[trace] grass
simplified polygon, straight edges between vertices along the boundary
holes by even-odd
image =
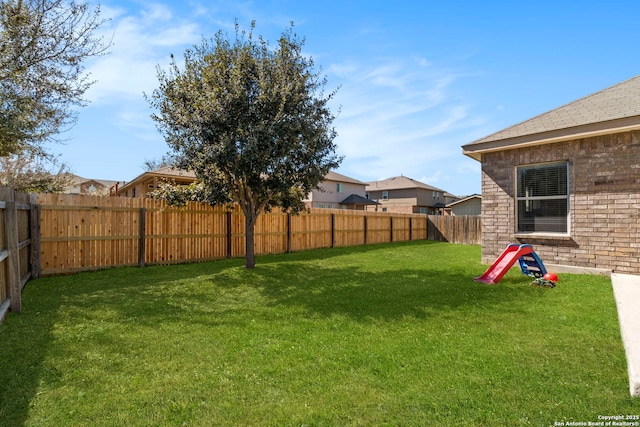
[[[259,257],[256,270],[246,271],[242,259],[185,265],[114,269],[31,281],[23,293],[23,313],[9,315],[0,329],[0,424],[7,426],[165,426],[255,425],[260,426],[481,425],[551,425],[565,421],[596,422],[599,415],[640,414],[640,401],[629,398],[625,355],[622,347],[610,281],[604,277],[562,274],[555,289],[529,287],[530,280],[513,269],[497,286],[474,283],[471,279],[483,273],[479,247],[430,242],[413,242]]]

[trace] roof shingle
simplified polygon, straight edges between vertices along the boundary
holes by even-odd
[[[371,182],[367,183],[367,191],[390,190],[414,188],[418,188],[435,191],[444,192],[444,190],[437,188],[405,176],[396,176],[384,180]]]

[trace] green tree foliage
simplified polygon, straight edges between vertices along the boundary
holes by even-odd
[[[56,193],[63,192],[71,183],[71,175],[66,164],[60,163],[56,159],[49,156],[46,158],[27,153],[19,155],[13,155],[4,157],[0,157],[0,186],[6,186],[22,192],[45,193]]]
[[[262,37],[253,37],[254,22],[248,34],[236,25],[235,40],[229,41],[222,32],[185,52],[183,68],[174,59],[168,71],[158,69],[159,86],[147,100],[158,112],[152,116],[175,155],[177,167],[193,171],[202,183],[195,198],[212,204],[239,203],[245,216],[246,244],[246,268],[255,267],[254,228],[258,215],[277,206],[293,212],[303,209],[302,198],[318,185],[329,170],[337,167],[342,159],[335,154],[333,115],[327,105],[336,92],[325,95],[323,91],[326,81],[314,68],[313,60],[301,54],[304,43],[293,31],[293,25],[281,35],[273,50]]]
[[[73,107],[84,105],[83,95],[92,83],[85,72],[83,62],[87,58],[103,54],[110,44],[95,36],[95,32],[104,21],[100,19],[100,8],[89,9],[88,5],[70,0],[1,0],[0,5],[0,157],[27,152],[41,156],[48,154],[44,149],[44,142],[55,140],[56,135],[75,122],[76,116]]]

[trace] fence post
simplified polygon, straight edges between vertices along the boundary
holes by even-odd
[[[30,211],[30,243],[31,263],[30,267],[31,271],[31,277],[35,279],[41,277],[41,212],[40,207],[37,203],[37,196],[32,193],[30,203],[31,206]]]
[[[226,258],[230,259],[231,257],[232,259],[232,212],[228,210],[227,209],[226,216]]]
[[[428,217],[425,213],[425,240],[429,240],[429,236],[428,223]]]
[[[12,312],[21,312],[21,289],[20,266],[18,244],[18,231],[17,208],[17,204],[14,200],[6,202],[4,217],[5,225],[5,233],[7,242],[8,258],[8,275],[10,294],[10,307]]]
[[[146,207],[140,208],[139,221],[139,249],[138,253],[139,265],[140,267],[144,267],[146,262],[145,263],[146,257]]]
[[[393,218],[391,215],[390,220],[390,243],[394,242],[393,241]]]
[[[287,226],[286,237],[286,252],[289,253],[291,252],[291,214],[287,212],[287,221],[286,228]]]
[[[409,217],[409,241],[412,241],[412,217]]]
[[[331,216],[331,247],[332,249],[335,245],[335,214],[332,213]]]
[[[366,214],[363,218],[364,218],[364,245],[367,245],[368,239],[368,222]]]

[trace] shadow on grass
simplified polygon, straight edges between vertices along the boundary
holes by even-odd
[[[22,426],[28,419],[30,405],[42,382],[52,384],[61,373],[52,371],[43,363],[54,342],[53,332],[58,323],[69,324],[94,321],[107,313],[112,322],[130,322],[153,328],[164,322],[199,323],[212,327],[234,323],[240,326],[249,320],[269,320],[280,307],[311,317],[342,316],[359,322],[390,321],[411,317],[421,319],[462,309],[471,313],[495,306],[507,311],[514,300],[532,296],[529,286],[508,286],[515,280],[507,275],[500,286],[490,286],[473,282],[471,278],[483,272],[480,262],[463,263],[459,259],[432,265],[419,256],[403,259],[401,250],[419,250],[438,251],[437,244],[422,242],[389,246],[379,245],[260,257],[254,270],[246,270],[242,258],[208,263],[116,269],[41,279],[30,283],[25,290],[23,314],[10,314],[0,329],[0,360],[4,361],[0,375],[0,424]],[[519,283],[527,284],[527,279],[520,278]]]
[[[468,270],[451,268],[430,273],[422,269],[405,269],[374,273],[357,267],[343,268],[332,268],[315,267],[312,272],[305,264],[291,264],[284,268],[279,265],[265,265],[251,273],[254,285],[267,299],[269,305],[297,307],[309,316],[343,316],[359,322],[372,320],[389,321],[410,317],[421,318],[461,309],[480,308],[497,305],[508,307],[516,299],[522,298],[529,290],[525,287],[503,286],[510,284],[508,279],[500,287],[477,284],[470,279]],[[241,286],[243,282],[236,277],[221,274],[215,280],[221,280],[227,287]]]
[[[114,311],[123,319],[131,319],[150,326],[169,321],[202,322],[211,327],[240,321],[249,317],[226,315],[251,310],[253,319],[271,315],[273,310],[263,310],[261,306],[298,309],[310,316],[328,317],[338,315],[357,321],[392,320],[409,317],[423,318],[440,313],[470,308],[481,309],[498,305],[508,310],[513,301],[531,296],[530,280],[520,274],[508,274],[498,286],[475,283],[472,278],[481,274],[485,267],[478,262],[465,263],[461,259],[435,264],[412,257],[407,260],[390,258],[394,252],[404,248],[409,251],[425,249],[436,250],[443,243],[420,242],[393,245],[376,245],[353,248],[339,248],[261,257],[254,270],[246,270],[242,258],[211,263],[121,269],[71,276],[61,292],[49,295],[61,305],[72,306],[85,311]],[[356,260],[368,258],[367,262],[361,264]]]

